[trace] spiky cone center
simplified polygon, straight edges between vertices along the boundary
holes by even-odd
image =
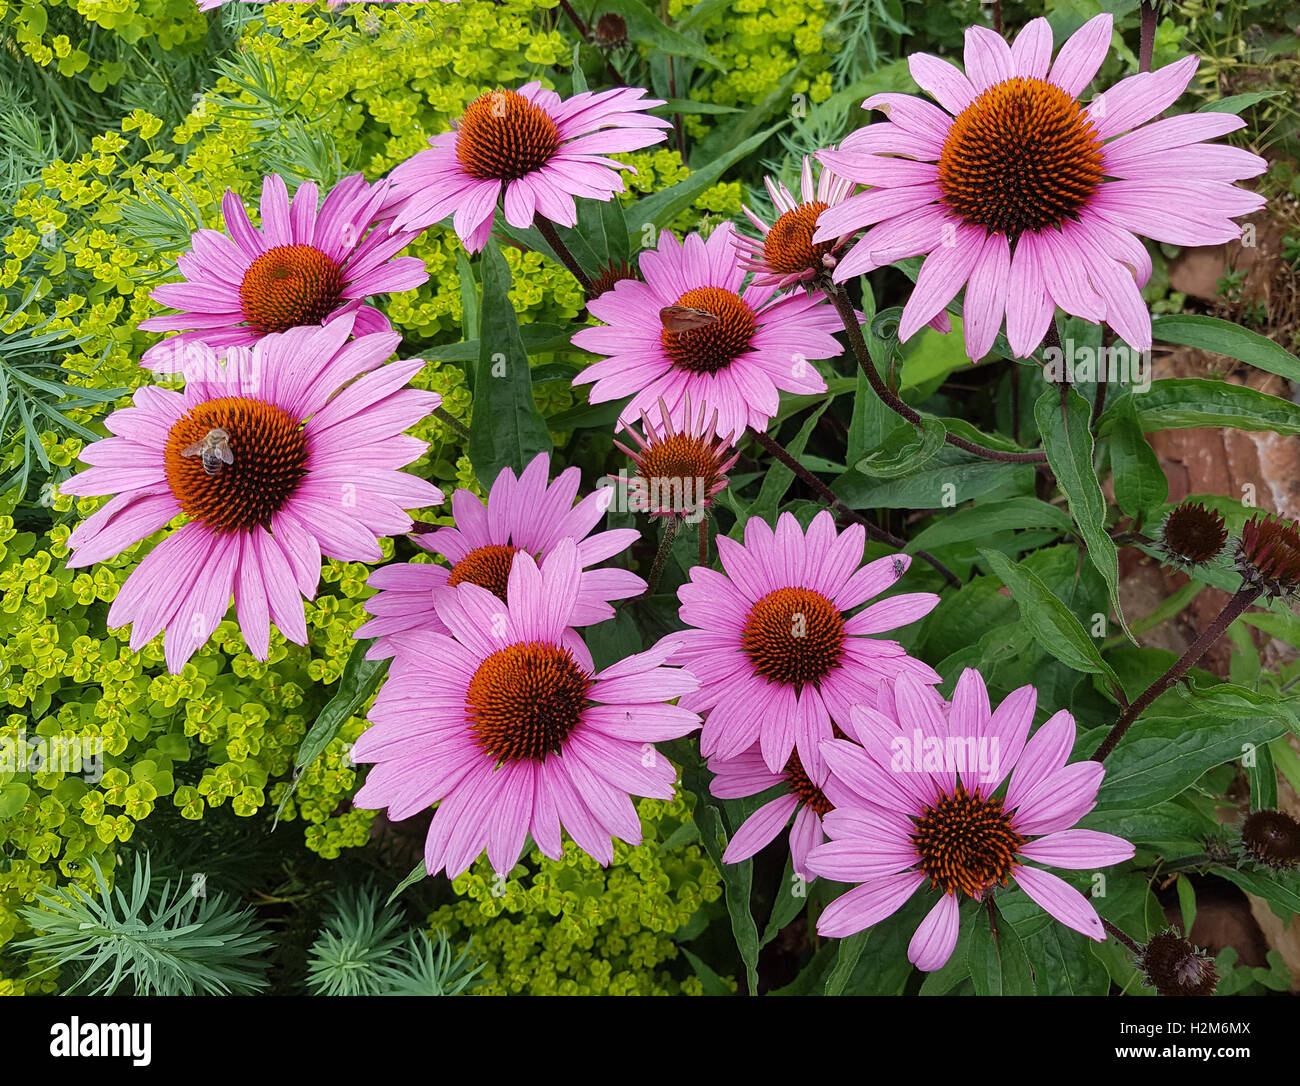
[[[801,805],[810,808],[818,817],[823,817],[835,808],[819,786],[813,783],[795,749],[791,754],[783,770],[784,775],[789,792],[797,797]],[[836,738],[843,739],[848,738],[837,725],[832,724],[833,733]]]
[[[589,298],[597,297],[606,292],[613,289],[618,282],[625,280],[639,281],[639,276],[636,269],[626,261],[612,261],[601,269],[599,274],[592,280],[591,288],[586,292]]]
[[[248,531],[257,526],[270,528],[272,516],[286,505],[306,473],[309,446],[301,421],[275,405],[253,398],[225,397],[200,403],[175,422],[170,429],[163,454],[168,485],[184,513],[219,533]],[[211,461],[216,471],[209,471],[202,454],[190,450],[210,440],[214,430],[224,431],[232,462]]]
[[[464,583],[472,583],[486,589],[503,601],[507,602],[507,587],[514,556],[521,549],[510,545],[488,544],[474,549],[453,565],[446,584],[451,587]]]
[[[1291,868],[1300,864],[1300,823],[1286,813],[1276,810],[1261,810],[1250,813],[1244,821],[1242,831],[1242,841],[1247,853],[1253,858],[1273,868]]]
[[[776,220],[763,240],[763,261],[769,271],[781,275],[795,275],[806,271],[819,272],[824,270],[823,257],[835,249],[835,241],[817,242],[812,241],[819,215],[828,208],[822,201],[810,201],[784,213]]]
[[[1199,503],[1184,502],[1170,511],[1165,520],[1161,534],[1162,549],[1174,565],[1196,565],[1211,561],[1223,550],[1228,534],[1226,523],[1221,515]]]
[[[544,761],[548,755],[560,754],[568,737],[580,723],[593,679],[580,668],[568,648],[537,642],[511,644],[487,657],[478,667],[468,687],[465,706],[468,720],[480,743],[498,764],[513,760]]]
[[[757,671],[772,682],[797,686],[818,682],[839,666],[845,645],[844,617],[830,600],[816,591],[800,587],[785,587],[769,592],[753,604],[742,631],[742,646]]]
[[[1237,566],[1247,584],[1272,597],[1290,596],[1300,591],[1300,535],[1294,523],[1275,516],[1257,516],[1244,524],[1237,551]]]
[[[1208,996],[1213,994],[1217,984],[1214,962],[1191,943],[1173,930],[1167,930],[1152,937],[1144,948],[1139,960],[1139,965],[1147,979],[1148,985],[1164,996]]]
[[[1022,233],[1058,226],[1087,203],[1103,181],[1102,142],[1075,99],[1045,79],[1014,77],[987,89],[953,120],[938,162],[938,179],[944,202],[966,222],[1015,239]]]
[[[259,255],[245,272],[239,291],[242,312],[248,324],[261,334],[283,332],[292,328],[322,323],[340,304],[344,287],[343,273],[339,265],[321,250],[305,244],[275,246]]]
[[[919,859],[919,868],[931,881],[931,888],[938,888],[948,894],[964,893],[978,900],[994,885],[1004,885],[1019,862],[1016,853],[1028,840],[1016,832],[1000,798],[983,799],[978,790],[971,794],[959,783],[953,794],[944,793],[917,818],[911,841]]]
[[[466,173],[479,180],[516,180],[544,166],[560,148],[561,138],[557,124],[543,109],[513,90],[494,90],[484,94],[469,104],[460,122],[456,139],[456,157]]]
[[[693,374],[714,374],[725,369],[749,348],[757,326],[753,311],[736,293],[723,288],[708,286],[688,290],[677,299],[676,306],[706,311],[719,319],[713,324],[680,332],[661,329],[661,341],[666,354],[677,367]]]
[[[648,497],[650,514],[679,514],[701,508],[724,481],[720,451],[711,438],[678,432],[670,435],[652,436],[649,445],[638,453],[636,459],[636,475]]]

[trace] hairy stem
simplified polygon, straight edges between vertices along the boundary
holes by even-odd
[[[586,292],[590,293],[593,287],[592,282],[580,266],[560,237],[553,224],[540,214],[535,217],[534,225],[564,265],[574,276]]]
[[[449,413],[445,408],[439,406],[434,408],[432,413],[438,420],[463,438],[469,438],[469,429],[458,419]]]
[[[1140,957],[1142,953],[1142,947],[1129,937],[1115,925],[1105,918],[1101,918],[1104,929],[1113,937],[1136,956]]]
[[[643,595],[647,597],[653,595],[657,588],[662,574],[663,568],[674,541],[679,524],[677,516],[669,516],[666,521],[662,540],[653,562],[646,589]]]
[[[1258,588],[1243,584],[1218,616],[1174,664],[1125,709],[1110,732],[1094,754],[1092,760],[1103,761],[1115,748],[1129,728],[1145,709],[1187,672],[1226,631],[1229,625],[1249,607],[1261,594]]]

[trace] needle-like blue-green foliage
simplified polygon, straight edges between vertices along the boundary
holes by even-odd
[[[96,859],[90,861],[99,891],[95,897],[75,885],[35,893],[40,906],[24,909],[24,918],[38,934],[20,944],[37,960],[48,960],[48,969],[70,970],[79,976],[63,990],[72,991],[91,985],[89,994],[180,995],[248,994],[266,986],[265,971],[270,967],[264,953],[272,946],[265,927],[246,909],[219,892],[207,893],[201,882],[167,882],[157,893],[153,892],[148,854],[135,860],[130,893],[111,887]]]

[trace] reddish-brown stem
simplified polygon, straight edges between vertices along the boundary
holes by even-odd
[[[566,268],[572,273],[588,294],[592,291],[593,284],[561,239],[553,224],[540,214],[535,217],[534,225]]]
[[[1104,929],[1113,937],[1135,955],[1140,958],[1143,952],[1142,947],[1133,940],[1114,924],[1105,918],[1101,918]]]
[[[860,367],[872,388],[883,403],[901,417],[914,425],[920,425],[923,417],[901,400],[884,382],[872,361],[852,304],[843,288],[827,288],[827,292],[839,314]],[[1047,459],[1045,452],[1012,453],[983,447],[947,432],[944,439],[947,444],[984,459],[1012,463],[1045,463]]]
[[[870,522],[858,512],[847,505],[820,479],[804,466],[773,438],[764,431],[750,430],[756,441],[817,493],[818,497],[838,513],[862,525],[870,538],[901,550],[905,548],[906,541]],[[948,567],[926,551],[917,551],[916,556],[929,563],[937,570],[955,587],[962,587],[962,582]]]
[[[1244,583],[1218,616],[1173,665],[1154,682],[1125,709],[1091,759],[1102,762],[1116,747],[1134,721],[1162,694],[1187,672],[1226,631],[1230,624],[1258,599],[1261,590]]]
[[[1141,14],[1139,56],[1139,73],[1150,72],[1152,68],[1154,41],[1157,23],[1157,13],[1154,5],[1147,0],[1142,0],[1140,7]]]

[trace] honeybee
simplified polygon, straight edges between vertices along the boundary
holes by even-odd
[[[661,308],[659,313],[663,329],[671,333],[684,333],[713,325],[719,321],[719,317],[704,310],[684,306],[675,305]]]
[[[200,456],[204,471],[210,475],[220,474],[223,465],[234,464],[234,455],[230,445],[230,435],[224,428],[216,427],[210,429],[203,439],[188,446],[181,452],[181,456],[186,457]]]

